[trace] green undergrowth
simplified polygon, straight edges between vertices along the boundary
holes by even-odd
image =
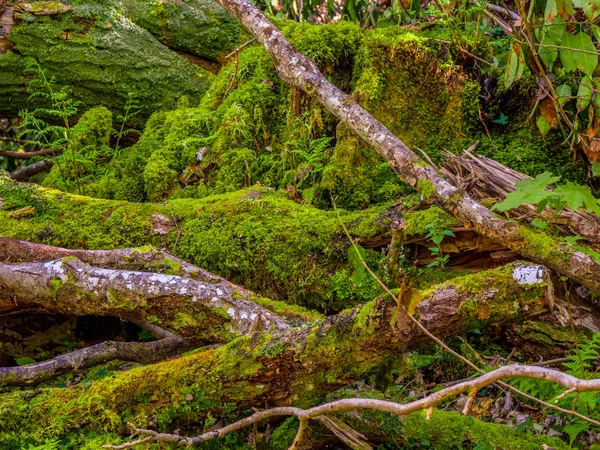
[[[182,96],[177,109],[157,113],[148,121],[139,142],[90,168],[92,173],[84,188],[84,194],[102,198],[141,202],[180,198],[199,198],[249,187],[257,183],[284,191],[290,199],[326,209],[331,208],[333,197],[339,208],[364,209],[371,205],[397,200],[413,191],[397,177],[386,162],[313,99],[279,80],[270,58],[259,45],[248,47],[222,68],[199,104],[194,96]],[[322,72],[341,89],[348,93],[411,147],[422,149],[436,162],[442,161],[444,151],[458,153],[477,140],[481,141],[478,152],[531,175],[548,170],[579,181],[584,175],[583,166],[570,164],[571,155],[564,145],[549,138],[545,143],[527,123],[525,107],[500,102],[492,107],[491,116],[508,113],[508,122],[490,123],[486,130],[480,122],[479,84],[465,68],[455,62],[456,58],[447,45],[422,34],[390,28],[366,31],[353,24],[343,23],[318,27],[282,21],[277,24],[296,47],[316,62]],[[43,182],[50,187],[65,189],[60,179],[52,176]]]

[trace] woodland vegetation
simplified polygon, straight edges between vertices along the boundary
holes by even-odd
[[[198,448],[211,449],[600,449],[600,67],[600,3],[596,0],[508,0],[496,3],[476,0],[225,0],[76,0],[44,1],[0,0],[0,449]]]

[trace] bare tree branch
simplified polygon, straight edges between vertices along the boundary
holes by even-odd
[[[34,175],[41,172],[49,170],[53,167],[53,162],[49,160],[43,160],[20,168],[10,172],[10,177],[17,181],[21,181],[25,180]]]
[[[0,385],[7,386],[20,386],[36,384],[72,370],[77,370],[105,363],[112,360],[132,361],[146,364],[159,361],[174,354],[183,347],[186,340],[147,322],[131,320],[136,324],[153,334],[157,341],[149,342],[122,342],[108,341],[71,352],[43,362],[17,367],[0,367]]]
[[[311,408],[306,410],[294,407],[281,407],[258,412],[251,416],[221,428],[191,438],[170,434],[159,434],[151,430],[138,429],[133,424],[128,424],[134,431],[136,435],[145,435],[149,437],[119,445],[108,445],[103,447],[109,449],[120,449],[129,448],[145,442],[175,442],[189,445],[196,444],[217,438],[221,438],[230,433],[273,417],[286,416],[297,416],[302,422],[330,414],[365,409],[381,411],[403,416],[423,409],[432,410],[444,400],[468,391],[470,400],[463,410],[463,414],[467,414],[472,400],[479,391],[485,387],[504,379],[511,378],[525,378],[549,381],[561,385],[567,389],[563,395],[579,392],[600,391],[600,379],[583,380],[553,369],[525,365],[515,364],[501,367],[478,377],[446,388],[415,401],[405,404],[401,404],[382,400],[357,398],[339,400]],[[304,432],[304,427],[300,427],[298,433]]]
[[[30,152],[25,152],[9,151],[0,149],[0,156],[15,159],[24,160],[28,160],[33,158],[37,156],[47,156],[56,154],[62,152],[63,148],[52,148]]]

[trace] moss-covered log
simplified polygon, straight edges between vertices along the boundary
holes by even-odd
[[[212,343],[229,341],[233,336],[243,335],[253,330],[285,329],[289,326],[282,320],[247,299],[248,295],[238,292],[228,282],[205,282],[174,275],[145,272],[113,270],[91,267],[72,257],[41,263],[0,264],[0,312],[9,312],[18,309],[38,308],[66,315],[84,316],[89,315],[109,315],[140,321],[149,316],[155,316],[165,328],[204,342]]]
[[[257,332],[235,340],[225,346],[149,366],[135,368],[87,386],[76,386],[65,389],[43,389],[30,398],[18,392],[4,394],[0,398],[0,424],[6,432],[19,431],[39,436],[64,435],[78,426],[90,431],[121,431],[127,420],[144,427],[151,422],[162,430],[182,427],[201,428],[203,421],[216,417],[224,417],[252,406],[286,403],[294,403],[301,407],[312,404],[324,394],[365,376],[386,361],[429,339],[392,304],[379,300],[328,318],[315,324],[274,333]],[[453,335],[489,324],[517,320],[547,311],[551,304],[552,288],[546,270],[537,266],[517,264],[455,280],[424,294],[416,312],[427,329],[441,337]]]
[[[28,58],[34,58],[60,86],[68,85],[76,99],[84,102],[87,108],[101,104],[115,111],[123,111],[129,97],[133,97],[142,108],[142,118],[154,111],[173,107],[182,95],[197,103],[210,84],[213,74],[172,51],[168,44],[198,56],[197,60],[217,60],[234,48],[239,37],[239,27],[219,5],[211,1],[195,2],[193,10],[187,2],[163,2],[142,6],[137,2],[118,2],[89,0],[70,7],[58,2],[36,1],[24,4],[29,6],[26,10],[12,2],[1,3],[0,10],[4,25],[0,30],[0,95],[4,100],[0,106],[0,114],[16,115],[21,109],[32,109],[35,105],[28,101],[26,66]],[[51,5],[55,7],[52,15],[44,14]]]
[[[348,259],[348,242],[335,211],[326,211],[293,202],[279,193],[259,187],[201,199],[174,199],[162,204],[137,204],[120,201],[99,200],[17,183],[5,177],[0,180],[0,193],[4,206],[0,211],[0,222],[3,236],[74,249],[110,249],[151,245],[169,250],[176,255],[268,298],[283,299],[320,309],[339,310],[373,298],[379,291],[377,284],[368,278],[359,286],[349,280],[355,270]],[[348,212],[340,211],[341,219],[359,242],[387,235],[390,223],[398,218],[402,211],[384,204],[364,211]],[[429,210],[406,212],[404,216],[408,223],[407,234],[423,234],[428,223],[442,230],[454,226],[453,218],[434,208]],[[367,250],[366,258],[375,269],[385,256],[374,250]],[[35,215],[21,219],[15,211],[28,206],[35,210]]]

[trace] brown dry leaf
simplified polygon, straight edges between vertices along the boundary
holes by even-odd
[[[550,124],[552,128],[556,128],[558,119],[557,114],[556,108],[554,102],[549,96],[540,101],[539,106],[540,111],[545,120]]]
[[[592,164],[599,162],[600,162],[600,139],[596,138],[593,138],[590,143],[589,147],[589,151],[588,149],[584,149],[585,152],[589,160]]]
[[[417,290],[413,288],[407,288],[402,294],[402,302],[406,310],[407,316],[413,316],[417,307],[421,300],[421,296]]]
[[[591,119],[590,122],[590,126],[588,129],[588,135],[590,139],[594,137],[597,133],[600,127],[600,117],[595,112],[595,110],[591,105],[588,111]]]
[[[488,397],[484,397],[480,399],[475,399],[471,408],[468,415],[480,419],[483,417],[488,415],[489,410],[492,405],[494,400]]]

